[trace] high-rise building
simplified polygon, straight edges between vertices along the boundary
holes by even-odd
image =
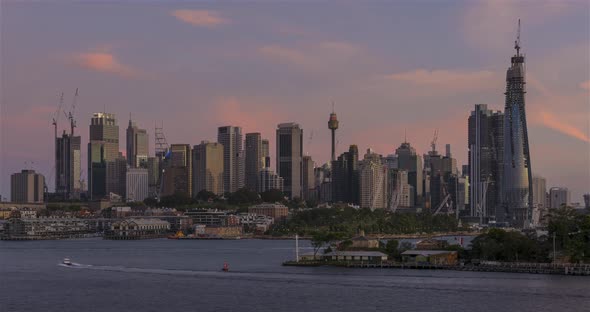
[[[219,143],[212,143],[204,141],[200,144],[193,147],[193,195],[196,196],[200,191],[205,190],[213,193],[217,195],[223,195],[224,191],[223,185],[224,161],[224,147]]]
[[[423,204],[423,170],[422,159],[420,155],[416,154],[416,150],[411,146],[409,142],[403,142],[396,150],[396,154],[398,158],[398,168],[408,172],[408,182],[413,188],[413,199],[414,205],[419,206]]]
[[[316,167],[314,170],[315,182],[317,193],[317,198],[320,202],[324,203],[328,202],[332,202],[333,198],[332,195],[332,191],[331,173],[330,164],[326,163],[320,167]]]
[[[262,139],[261,142],[262,153],[263,161],[263,168],[270,168],[271,164],[270,159],[270,153],[269,140],[267,139]]]
[[[19,173],[15,173],[11,175],[11,201],[17,203],[42,203],[44,200],[44,191],[45,179],[43,175],[37,173],[33,170],[23,170]]]
[[[571,202],[571,195],[568,188],[562,187],[552,187],[549,192],[550,198],[550,208],[553,209],[561,208],[563,206],[569,206]]]
[[[388,168],[382,164],[381,157],[370,149],[368,149],[363,159],[359,164],[359,184],[360,208],[368,208],[372,210],[377,209],[384,209],[388,207],[387,199],[388,177]]]
[[[179,193],[185,194],[190,197],[192,197],[192,171],[192,161],[191,148],[189,144],[171,144],[168,159],[165,160],[166,165],[163,176],[163,186],[161,192],[163,196]]]
[[[56,149],[55,190],[63,199],[78,199],[82,188],[81,181],[81,137],[68,134],[64,132],[61,138],[56,138]]]
[[[541,210],[546,209],[546,195],[547,191],[546,184],[546,178],[536,175],[534,175],[532,180],[533,186],[533,207],[537,208]]]
[[[149,185],[148,168],[135,168],[129,167],[126,171],[126,201],[131,202],[140,202],[148,198],[149,194]]]
[[[335,133],[339,126],[339,124],[336,113],[333,110],[330,115],[328,123],[328,127],[331,131],[331,161],[335,161],[335,153],[336,155],[335,148]]]
[[[261,133],[247,133],[245,136],[245,186],[249,189],[253,191],[257,191],[257,184],[259,172],[264,166],[263,162],[264,162],[263,156]]]
[[[590,193],[587,193],[583,195],[584,203],[584,205],[586,209],[590,209]]]
[[[126,182],[127,162],[125,157],[120,154],[115,160],[106,162],[106,194],[110,196],[112,192],[112,194],[116,194],[122,198],[126,198]]]
[[[386,167],[388,172],[387,203],[387,208],[391,210],[399,208],[408,208],[414,206],[412,193],[412,186],[408,182],[408,174],[406,170],[402,170],[392,167],[386,163],[385,167]]]
[[[155,196],[159,187],[160,183],[160,166],[161,162],[158,157],[148,157],[147,165],[148,173],[149,196]]]
[[[245,160],[243,148],[242,127],[227,126],[218,128],[218,142],[223,145],[224,155],[224,192],[228,192],[232,193],[244,187],[245,179]]]
[[[111,161],[119,156],[119,128],[116,119],[115,114],[107,113],[94,113],[90,125],[90,134],[89,141],[104,141],[104,159],[107,161]]]
[[[469,162],[468,167],[470,187],[468,197],[469,195],[470,217],[479,217],[483,221],[495,218],[499,220],[503,219],[504,210],[501,206],[502,199],[501,190],[503,170],[504,115],[500,111],[495,112],[488,109],[486,104],[476,104],[468,120],[468,146],[469,150],[468,157]]]
[[[511,65],[506,74],[505,113],[504,114],[504,154],[503,161],[504,167],[502,188],[503,204],[508,213],[507,219],[513,226],[520,227],[526,226],[530,220],[533,203],[533,197],[531,163],[529,148],[528,132],[525,108],[525,57],[520,52],[519,38],[515,45],[516,53],[511,59]]]
[[[147,132],[145,129],[140,129],[130,118],[126,134],[126,152],[127,162],[129,166],[133,168],[140,167],[147,167],[148,154],[149,150],[149,140]]]
[[[359,193],[358,158],[358,147],[355,145],[350,145],[348,152],[342,153],[337,160],[332,161],[331,170],[332,194],[332,200],[335,202],[341,202],[355,204],[359,204]]]
[[[267,167],[260,170],[259,175],[258,192],[261,193],[271,190],[275,189],[279,190],[283,192],[284,190],[284,182],[283,178],[274,173],[270,168]]]
[[[106,161],[104,156],[105,150],[105,146],[103,141],[91,141],[88,144],[88,193],[89,199],[94,200],[101,199],[107,195],[106,186]]]
[[[115,165],[109,163],[114,162],[119,156],[119,128],[116,121],[115,114],[105,113],[94,113],[89,128],[88,159],[88,175],[89,187],[88,192],[91,200],[96,200],[108,195],[112,190],[119,191],[119,186],[114,184],[114,181],[120,181],[120,177],[108,176],[110,171],[111,174],[121,173],[113,169]]]
[[[278,125],[276,132],[276,147],[277,151],[276,156],[276,162],[277,174],[283,178],[284,188],[284,192],[288,198],[292,199],[296,197],[301,198],[302,176],[303,138],[303,130],[295,123],[283,123]]]
[[[302,198],[305,200],[311,200],[316,198],[315,180],[314,171],[314,163],[311,156],[303,156],[302,161]]]

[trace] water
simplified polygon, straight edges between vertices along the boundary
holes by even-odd
[[[498,273],[380,269],[351,269],[327,267],[307,268],[281,266],[282,261],[294,259],[294,241],[247,240],[227,241],[178,240],[108,241],[98,239],[15,242],[0,241],[0,311],[243,311],[507,311],[590,311],[590,278],[581,277]],[[70,267],[59,265],[65,256],[80,264]],[[221,268],[226,260],[230,266],[230,272],[222,272]],[[312,251],[307,242],[299,242],[306,252]]]

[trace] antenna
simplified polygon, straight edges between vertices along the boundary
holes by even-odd
[[[336,112],[335,111],[334,107],[335,105],[334,101],[332,101],[332,113]]]
[[[517,38],[515,42],[515,48],[517,52],[517,56],[519,56],[519,52],[521,47],[520,46],[520,38],[521,28],[520,19],[518,19],[517,37]]]
[[[432,153],[435,154],[436,152],[436,144],[438,137],[438,129],[435,129],[434,136],[433,135],[433,140],[431,141]]]

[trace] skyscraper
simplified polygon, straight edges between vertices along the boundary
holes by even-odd
[[[37,173],[33,170],[23,170],[19,173],[15,173],[11,175],[11,201],[18,203],[42,203],[44,200],[44,188],[45,180],[43,175]]]
[[[303,156],[302,161],[302,198],[305,200],[311,200],[316,198],[315,193],[315,184],[314,167],[314,163],[311,156]]]
[[[149,185],[148,168],[130,168],[132,167],[126,169],[126,188],[125,186],[126,193],[125,197],[128,202],[140,202],[146,199],[149,195]]]
[[[368,149],[363,160],[359,164],[359,186],[360,206],[361,208],[380,209],[384,209],[388,206],[387,202],[388,174],[388,168],[382,164],[380,155],[376,154],[372,150]]]
[[[234,192],[244,187],[245,165],[243,146],[242,130],[241,127],[228,126],[218,127],[218,142],[223,145],[224,157],[224,192]]]
[[[571,195],[568,189],[569,188],[561,187],[552,187],[550,190],[550,208],[552,209],[556,209],[560,208],[564,206],[569,206],[571,202]]]
[[[126,152],[127,162],[129,166],[134,168],[139,167],[147,167],[147,163],[149,148],[149,141],[147,131],[144,129],[139,129],[135,122],[130,119],[126,133]]]
[[[503,162],[504,166],[503,179],[503,204],[506,210],[508,219],[511,224],[518,227],[526,226],[530,220],[533,203],[532,177],[525,106],[525,57],[520,52],[520,20],[519,22],[519,34],[515,45],[516,53],[511,59],[511,65],[506,74],[505,113],[504,114],[504,153]]]
[[[469,150],[468,157],[469,162],[468,167],[470,186],[469,191],[470,217],[480,217],[481,221],[485,221],[495,217],[501,221],[505,210],[501,208],[502,197],[501,192],[503,169],[503,165],[502,161],[503,157],[504,127],[503,129],[504,115],[499,111],[493,111],[488,109],[486,104],[476,104],[468,120],[468,146]]]
[[[263,157],[262,142],[260,133],[247,133],[245,137],[245,186],[249,189],[253,191],[257,191],[257,183],[259,172],[263,166]]]
[[[276,162],[277,174],[283,178],[284,188],[284,192],[288,198],[301,197],[302,177],[303,135],[303,130],[295,123],[283,123],[278,125],[276,132],[276,140],[277,158]]]
[[[332,161],[331,170],[332,198],[334,202],[342,202],[346,203],[359,204],[359,193],[358,158],[358,147],[355,145],[350,145],[348,152],[342,153],[337,160]]]
[[[193,195],[196,196],[200,191],[205,190],[213,193],[217,195],[223,195],[224,152],[221,144],[216,142],[214,143],[204,141],[200,144],[194,146],[192,156],[193,154]]]
[[[263,168],[270,168],[270,153],[269,140],[267,139],[262,139],[261,142],[262,153],[263,161]]]
[[[533,186],[533,207],[542,210],[546,209],[546,195],[547,191],[546,184],[546,178],[536,175],[534,175],[532,180]]]
[[[189,144],[171,144],[170,149],[169,158],[166,162],[166,167],[163,175],[164,177],[162,195],[172,195],[175,193],[182,193],[190,197],[193,195],[192,178],[193,171],[192,168],[192,161],[191,148]]]
[[[74,136],[71,134],[67,134],[64,132],[61,138],[56,138],[56,169],[55,181],[56,193],[61,195],[62,198],[66,199],[75,199],[79,198],[81,187],[81,140],[80,136]]]
[[[407,142],[403,142],[396,150],[396,154],[398,157],[398,168],[408,172],[408,183],[413,187],[413,203],[418,206],[423,204],[423,171],[422,158],[417,154],[415,149]]]
[[[107,170],[107,166],[112,168],[115,165],[107,163],[114,162],[119,156],[119,128],[116,121],[115,114],[105,113],[94,113],[89,128],[88,159],[88,174],[89,188],[88,190],[90,199],[94,200],[99,199],[107,195],[113,189],[118,188],[111,183],[107,183],[107,181],[115,181],[116,177],[109,177],[108,172],[116,172],[116,170]]]

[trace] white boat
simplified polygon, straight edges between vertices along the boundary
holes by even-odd
[[[63,263],[65,265],[72,265],[72,264],[69,258],[64,258]]]

